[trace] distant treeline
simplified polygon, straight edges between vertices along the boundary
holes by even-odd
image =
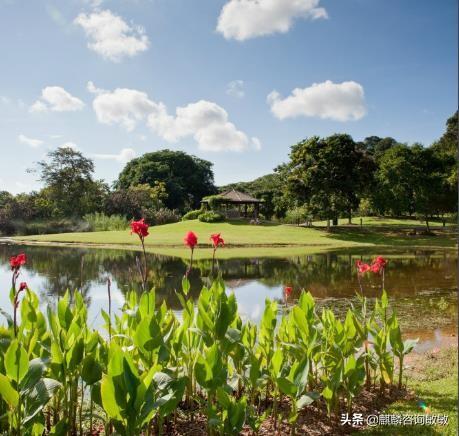
[[[264,200],[262,218],[300,222],[316,219],[328,220],[351,216],[356,213],[368,215],[418,216],[427,221],[433,217],[445,218],[457,212],[457,154],[458,116],[457,112],[447,121],[446,130],[440,139],[427,147],[420,144],[407,145],[388,137],[371,136],[358,143],[348,134],[336,134],[326,138],[310,137],[292,146],[288,162],[280,165],[272,173],[250,182],[233,183],[219,189],[236,188]],[[178,221],[184,213],[199,208],[201,199],[206,196],[216,194],[220,190],[215,186],[212,163],[180,151],[163,150],[145,154],[128,162],[113,185],[94,178],[94,162],[80,152],[69,148],[59,148],[48,154],[47,159],[39,162],[29,171],[37,176],[44,186],[42,190],[15,195],[0,190],[0,232],[4,234],[76,230],[123,225],[123,220],[145,217],[152,225]],[[116,216],[110,222],[105,216]]]

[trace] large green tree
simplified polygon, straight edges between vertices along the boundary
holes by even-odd
[[[289,163],[281,168],[281,172],[286,181],[287,193],[296,201],[297,205],[306,205],[311,214],[326,220],[335,219],[342,215],[346,215],[350,219],[352,210],[357,209],[360,199],[364,194],[374,172],[374,163],[372,157],[347,134],[336,134],[326,138],[312,137],[292,146]]]
[[[117,189],[126,189],[131,186],[142,184],[148,184],[153,187],[159,182],[164,182],[168,197],[163,201],[168,208],[182,210],[198,207],[201,199],[205,196],[216,193],[212,168],[212,163],[180,151],[172,151],[168,149],[145,154],[138,158],[131,160],[120,173],[116,186]]]
[[[53,216],[81,216],[87,213],[101,210],[103,205],[104,199],[108,191],[107,185],[101,181],[93,180],[94,164],[92,160],[84,156],[81,152],[68,147],[61,147],[48,153],[48,159],[37,162],[37,167],[34,171],[38,172],[40,180],[44,183],[45,187],[42,193],[52,202]]]

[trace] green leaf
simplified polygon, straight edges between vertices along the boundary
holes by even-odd
[[[122,420],[121,411],[117,403],[116,398],[116,393],[114,384],[112,378],[108,376],[104,376],[102,379],[101,388],[101,394],[102,404],[104,409],[109,417],[116,420]]]
[[[5,361],[4,361],[6,372],[9,378],[16,381],[18,383],[21,381],[27,372],[29,364],[27,354],[24,348],[19,344],[17,340],[13,340],[7,350],[5,354]]]
[[[37,358],[30,361],[28,370],[25,376],[19,385],[19,387],[21,394],[25,394],[29,391],[32,390],[41,378],[45,370],[45,364],[43,360],[39,358]]]
[[[312,403],[320,398],[320,394],[316,392],[309,392],[305,394],[304,394],[297,399],[296,404],[297,409],[301,409],[306,406],[312,404]]]
[[[334,392],[329,388],[331,387],[327,386],[323,389],[322,394],[323,398],[328,401],[330,401],[334,396]]]
[[[83,368],[82,366],[81,376],[84,381],[87,385],[91,385],[95,383],[101,379],[102,375],[102,369],[100,363],[96,359],[93,354],[88,354],[85,358],[83,362]]]
[[[297,392],[297,388],[294,383],[291,382],[291,381],[284,377],[278,377],[276,381],[280,391],[286,395],[293,397],[295,396]]]
[[[4,375],[0,373],[0,394],[4,401],[5,401],[12,407],[17,407],[19,398],[19,394],[13,387],[9,379]]]

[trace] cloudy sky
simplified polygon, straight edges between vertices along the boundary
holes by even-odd
[[[58,0],[0,0],[0,48],[2,55],[0,79],[0,187],[15,193],[35,189],[40,186],[25,170],[61,144],[76,147],[96,162],[96,176],[112,182],[129,158],[162,148],[179,149],[213,161],[217,184],[251,179],[269,172],[286,159],[291,145],[308,136],[347,132],[358,140],[370,135],[392,136],[401,141],[429,144],[441,135],[445,121],[457,107],[457,0]]]

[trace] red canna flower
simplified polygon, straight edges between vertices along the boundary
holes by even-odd
[[[292,293],[293,289],[293,287],[289,286],[285,286],[284,289],[284,294],[288,297]]]
[[[19,291],[22,291],[28,289],[28,286],[26,282],[21,282],[20,284]]]
[[[212,242],[214,249],[218,248],[220,246],[224,246],[224,241],[222,237],[221,239],[221,235],[220,233],[218,234],[213,234],[209,237],[212,241]]]
[[[12,270],[19,270],[20,267],[26,263],[26,255],[23,253],[13,256],[10,259],[10,265]]]
[[[370,264],[364,263],[360,260],[357,260],[356,265],[359,274],[363,274],[362,275],[371,270]]]
[[[134,233],[136,234],[142,239],[149,235],[149,234],[148,230],[149,226],[145,221],[143,217],[142,219],[141,219],[137,221],[132,221],[130,225],[131,227],[131,234]]]
[[[197,235],[194,232],[190,231],[185,235],[184,241],[185,245],[186,245],[192,250],[194,250],[194,247],[197,245],[198,241]]]
[[[383,257],[379,256],[372,262],[370,268],[373,273],[381,273],[384,269],[387,263],[387,262]]]

